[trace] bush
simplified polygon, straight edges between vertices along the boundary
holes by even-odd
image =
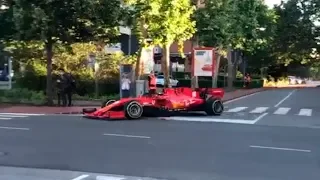
[[[16,89],[6,90],[0,90],[0,102],[19,103],[27,103],[42,104],[45,102],[45,96],[43,92],[39,92],[30,90],[23,88],[14,88]]]
[[[277,81],[272,77],[267,78],[269,79],[265,78],[263,80],[263,87],[284,87],[289,85],[289,79],[287,78],[283,78],[285,77],[279,78]]]
[[[249,86],[249,88],[259,88],[263,87],[263,80],[252,80],[252,81]],[[212,87],[212,80],[199,80],[199,87],[201,88]],[[191,80],[179,80],[179,86],[182,87],[191,87]],[[237,88],[239,88],[243,87],[244,83],[244,81],[242,80],[237,80],[233,82],[233,86]],[[223,88],[225,84],[225,81],[218,80],[217,85],[219,88]]]

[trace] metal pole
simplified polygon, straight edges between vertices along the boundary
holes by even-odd
[[[9,90],[12,89],[12,76],[10,75],[14,74],[12,72],[12,60],[10,56],[8,59],[8,76],[9,80],[8,84],[9,82],[8,87]]]
[[[131,55],[131,47],[132,49],[131,45],[132,41],[132,37],[131,32],[130,32],[128,40],[128,55]]]

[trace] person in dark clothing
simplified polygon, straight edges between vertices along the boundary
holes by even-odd
[[[68,101],[68,106],[72,106],[72,99],[73,91],[74,91],[76,87],[76,83],[74,78],[71,73],[64,73],[64,76],[67,82],[66,84],[65,91],[66,96]]]
[[[247,72],[244,78],[244,86],[245,88],[249,88],[251,80],[251,77]]]
[[[61,105],[61,101],[62,101],[62,105],[65,106],[66,106],[68,102],[68,106],[72,106],[72,95],[75,88],[75,80],[73,76],[69,73],[65,72],[63,69],[59,69],[59,74],[57,80],[57,85],[58,93],[57,91],[58,99],[58,105]]]
[[[56,86],[58,101],[58,106],[61,106],[61,102],[62,102],[62,106],[66,106],[67,104],[67,100],[65,92],[66,82],[66,80],[63,74],[64,74],[64,70],[60,69],[59,69],[56,79]]]
[[[149,76],[148,77],[148,81],[149,95],[153,95],[156,94],[156,77],[153,71],[151,71]]]

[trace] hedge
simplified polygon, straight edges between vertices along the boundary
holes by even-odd
[[[41,91],[45,92],[46,86],[46,76],[23,76],[25,77],[21,77],[17,78],[16,85],[19,88],[24,88],[35,91]],[[83,96],[87,95],[92,94],[95,92],[95,84],[94,80],[85,80],[76,78],[77,85],[76,86],[76,90],[75,90],[78,95]],[[99,81],[99,91],[101,95],[110,94],[118,94],[120,86],[118,81],[110,82]]]
[[[46,77],[44,76],[27,76],[23,77],[17,78],[16,85],[19,88],[24,88],[35,91],[41,91],[45,92],[46,86]],[[94,80],[89,80],[77,79],[76,93],[81,96],[84,96],[92,94],[95,92],[95,84]],[[99,81],[99,91],[100,95],[113,94],[118,94],[120,86],[118,81],[112,81],[114,82],[106,81]],[[212,87],[212,81],[211,79],[203,78],[199,79],[199,87],[203,88],[206,87]],[[250,88],[259,88],[263,86],[263,80],[253,80],[250,84]],[[179,79],[179,86],[182,87],[191,87],[191,80],[181,79]],[[233,82],[233,86],[239,88],[243,87],[245,81],[241,80],[237,80]],[[219,78],[217,84],[220,88],[224,87],[224,82],[223,78]]]
[[[264,80],[251,80],[253,81],[249,84],[249,88],[259,88],[263,87]],[[208,87],[212,87],[212,80],[199,80],[199,87],[202,88]],[[182,87],[191,87],[191,80],[179,80],[179,86]],[[244,83],[244,81],[242,80],[237,80],[233,82],[233,87],[239,88],[243,87]],[[224,81],[218,80],[217,85],[220,88],[226,87],[224,85]]]

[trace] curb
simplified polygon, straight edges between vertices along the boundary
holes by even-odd
[[[55,114],[62,114],[60,115],[67,114],[82,114],[82,112],[76,111],[72,112],[66,112],[54,113]]]
[[[224,103],[235,100],[236,99],[241,98],[247,96],[254,95],[254,94],[262,92],[267,90],[269,89],[262,88],[261,90],[252,92],[239,96],[234,97],[223,101],[223,103]]]

